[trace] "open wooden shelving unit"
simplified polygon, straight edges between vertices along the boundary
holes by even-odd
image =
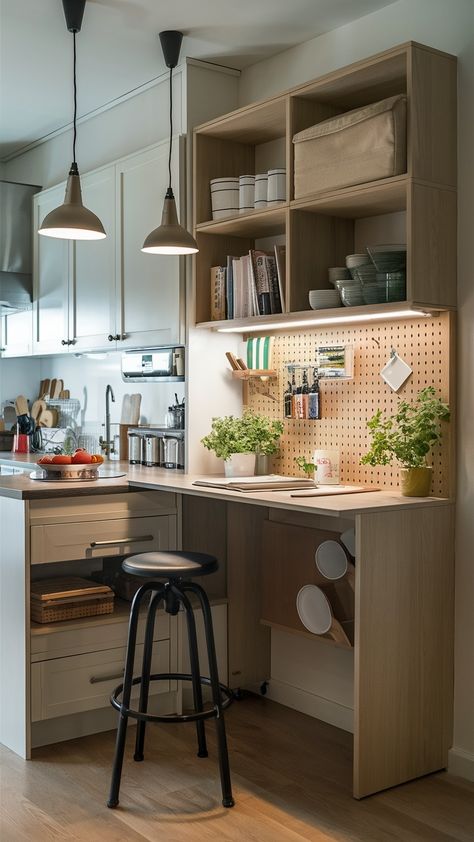
[[[455,308],[456,296],[456,58],[413,42],[409,42],[263,101],[238,110],[194,129],[194,232],[199,248],[195,263],[196,325],[217,330],[224,328],[258,331],[259,319],[264,326],[301,320],[317,323],[322,318],[344,321],[350,315],[390,318],[390,312],[410,309],[430,311]],[[401,92],[408,96],[407,174],[294,199],[294,187],[293,134],[334,115]],[[406,213],[407,275],[406,301],[362,307],[317,311],[308,310],[308,290],[330,288],[327,271],[330,266],[344,265],[345,255],[354,251],[356,220],[396,213]],[[286,239],[286,313],[220,322],[210,321],[210,267],[225,264],[226,255],[243,256],[263,238]],[[277,206],[218,221],[212,221],[209,181],[213,178],[263,171],[274,166],[287,167],[287,201]]]

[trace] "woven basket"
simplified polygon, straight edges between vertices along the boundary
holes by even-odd
[[[108,614],[113,613],[114,607],[114,595],[86,601],[79,601],[65,605],[57,605],[47,604],[37,605],[32,602],[31,609],[31,619],[36,622],[41,623],[50,623],[54,622]]]
[[[112,613],[114,609],[114,594],[110,588],[92,581],[74,577],[64,577],[31,583],[31,617],[33,621],[40,623],[49,623],[107,614]]]

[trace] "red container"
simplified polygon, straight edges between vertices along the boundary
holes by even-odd
[[[17,453],[30,453],[30,439],[29,435],[25,434],[15,434],[13,440],[13,445],[12,452]]]

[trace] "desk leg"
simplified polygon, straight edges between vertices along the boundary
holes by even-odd
[[[242,503],[227,503],[227,589],[229,601],[228,614],[229,685],[233,688],[258,686],[270,676],[270,630],[260,624],[261,615],[261,568],[263,523],[268,517],[267,509]]]
[[[364,515],[357,516],[357,552],[355,613],[354,797],[359,798],[446,767],[452,734],[453,678],[453,616],[454,530],[452,505]]]

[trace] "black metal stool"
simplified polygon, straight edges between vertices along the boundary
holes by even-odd
[[[137,720],[137,728],[134,760],[143,761],[146,722],[196,722],[199,757],[207,757],[207,753],[204,719],[216,718],[220,774],[223,807],[234,806],[232,794],[223,710],[228,707],[233,698],[231,690],[219,682],[211,611],[207,595],[201,586],[188,580],[192,577],[214,573],[218,567],[217,559],[210,555],[178,551],[143,553],[127,558],[121,566],[126,573],[153,580],[141,586],[135,595],[131,608],[123,685],[119,685],[111,694],[111,704],[120,712],[108,807],[112,808],[118,805],[127,726],[129,716]],[[186,614],[191,668],[191,674],[175,673],[151,674],[154,625],[156,612],[162,600],[168,613],[176,616],[182,604]],[[159,716],[147,713],[150,681],[177,680],[191,681],[193,689],[194,713]],[[202,608],[209,664],[209,678],[200,676],[199,660],[194,612],[185,591],[196,594]],[[143,599],[151,591],[147,617],[141,677],[133,678],[133,670],[139,613]],[[212,709],[204,710],[202,692],[202,684],[212,687]],[[140,684],[139,710],[130,709],[131,686]],[[167,579],[164,583],[153,579]]]

